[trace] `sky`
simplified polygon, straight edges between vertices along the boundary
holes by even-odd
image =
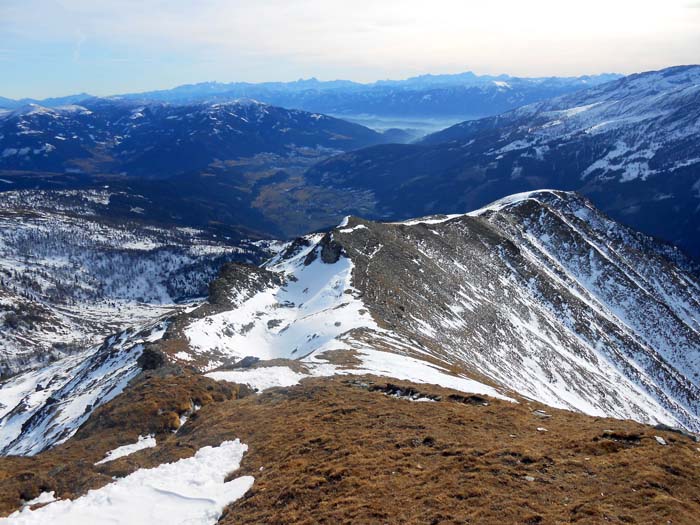
[[[472,71],[481,74],[509,74],[519,76],[568,76],[606,72],[629,73],[700,62],[700,0],[248,0],[0,0],[0,96],[39,98],[85,92],[98,96],[166,88],[204,81],[289,81],[313,76],[325,81],[339,78],[365,82],[418,75]]]

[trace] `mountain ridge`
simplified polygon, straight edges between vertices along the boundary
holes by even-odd
[[[450,213],[477,207],[509,194],[545,187],[581,192],[617,220],[675,244],[697,257],[700,252],[697,242],[700,225],[698,174],[700,155],[698,148],[700,101],[700,66],[684,66],[627,77],[584,91],[528,106],[494,117],[462,123],[426,138],[417,145],[380,146],[352,152],[321,162],[307,172],[308,183],[371,191],[377,201],[376,218],[393,217],[398,219],[439,212]]]
[[[557,408],[700,431],[700,283],[697,264],[677,250],[613,222],[576,194],[546,189],[512,196],[465,215],[426,217],[400,223],[378,223],[349,217],[330,232],[307,236],[290,243],[262,266],[228,264],[210,287],[210,303],[163,320],[158,328],[128,330],[81,354],[53,364],[50,370],[20,374],[0,388],[0,403],[5,404],[0,430],[8,450],[36,453],[73,434],[82,420],[57,412],[46,396],[62,387],[68,403],[80,403],[83,389],[90,393],[90,380],[75,383],[76,390],[47,378],[69,375],[55,370],[74,367],[76,358],[86,363],[110,360],[116,368],[98,384],[103,391],[112,391],[123,374],[134,378],[139,367],[181,367],[212,378],[260,389],[291,386],[306,378],[370,374],[420,383],[431,383],[468,393],[513,401],[525,397]],[[52,428],[52,439],[37,437],[34,428]],[[34,395],[34,384],[42,385],[42,396]],[[32,419],[18,434],[18,422]],[[111,396],[90,404],[92,411]]]

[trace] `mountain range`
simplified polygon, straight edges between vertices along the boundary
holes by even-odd
[[[529,497],[528,509],[534,520],[574,518],[583,509],[596,519],[622,508],[658,515],[664,511],[649,503],[667,493],[674,494],[666,509],[681,523],[691,523],[696,504],[691,495],[698,482],[694,431],[700,430],[700,314],[698,266],[680,251],[616,223],[578,194],[544,190],[509,196],[468,214],[428,216],[390,224],[349,217],[330,231],[305,236],[275,248],[275,254],[263,265],[228,263],[210,285],[208,302],[116,333],[98,344],[7,380],[0,389],[0,440],[4,454],[30,455],[1,458],[0,508],[31,524],[55,516],[104,516],[137,511],[132,499],[118,499],[124,485],[148,502],[200,516],[207,512],[225,522],[290,520],[320,492],[334,510],[312,506],[303,515],[375,517],[383,512],[366,502],[387,486],[386,474],[402,485],[406,479],[418,480],[423,488],[441,474],[456,502],[431,506],[453,522],[477,502],[481,508],[509,482],[508,497]],[[208,477],[207,495],[225,481],[244,488],[226,492],[228,497],[202,499],[198,488]],[[557,496],[577,503],[554,507],[540,496],[550,483]],[[425,505],[406,504],[400,512],[410,521],[420,520]],[[346,467],[349,444],[367,464]],[[468,478],[485,488],[475,492],[459,492]],[[481,515],[493,519],[504,510],[486,506]],[[593,505],[601,496],[611,490],[605,510]],[[360,482],[366,477],[381,480],[377,486]],[[634,460],[640,479],[628,476]],[[357,496],[333,499],[328,491]],[[226,463],[235,446],[237,463]],[[240,467],[242,477],[225,477]]]
[[[274,107],[254,101],[240,100],[219,104],[173,105],[151,104],[145,105],[99,100],[55,108],[32,105],[0,114],[0,170],[138,175],[144,177],[164,177],[208,168],[211,163],[250,157],[264,153],[280,155],[311,155],[318,150],[345,151],[384,142],[381,134],[362,126],[323,115]]]
[[[471,72],[457,74],[424,75],[401,80],[385,80],[366,84],[344,80],[322,81],[313,78],[291,82],[268,82],[258,83],[236,82],[229,83],[209,82],[179,86],[172,89],[117,95],[108,98],[113,100],[132,101],[142,104],[157,102],[175,104],[187,104],[225,102],[240,98],[250,98],[276,106],[348,117],[368,116],[452,120],[490,116],[529,103],[549,98],[607,82],[620,77],[617,73],[575,77],[520,78],[507,75],[477,75]],[[92,96],[85,94],[40,100],[32,99],[14,100],[0,97],[0,108],[16,109],[31,104],[53,107],[87,102]]]
[[[511,193],[546,187],[578,191],[589,197],[598,207],[619,221],[680,246],[694,256],[700,255],[700,149],[700,66],[685,66],[634,75],[569,95],[530,105],[490,118],[466,122],[426,137],[416,144],[381,146],[348,153],[320,163],[306,173],[308,184],[358,191],[369,190],[376,201],[375,216],[402,218],[431,213],[455,213],[480,206]]]
[[[518,79],[510,77],[432,76],[363,86],[343,81],[256,85],[294,100],[378,101],[390,113],[410,104],[440,116],[438,93],[475,94],[488,117],[468,120],[411,142],[409,130],[378,131],[325,114],[240,98],[251,85],[195,85],[147,95],[59,100],[10,108],[0,114],[0,517],[9,523],[466,523],[696,523],[700,510],[700,263],[700,66],[682,66],[620,78]]]
[[[579,191],[615,219],[683,248],[693,257],[700,255],[698,174],[699,66],[685,66],[633,75],[491,117],[458,124],[410,144],[387,144],[407,138],[398,131],[383,133],[317,113],[289,110],[248,100],[178,104],[97,99],[61,108],[30,107],[5,112],[0,118],[0,186],[1,190],[93,188],[109,183],[124,198],[114,201],[106,212],[123,219],[134,219],[131,208],[143,208],[141,219],[182,226],[228,228],[229,233],[241,237],[290,237],[330,226],[348,214],[379,219],[400,219],[432,213],[456,213],[483,205],[508,194],[545,187]],[[418,85],[442,85],[442,77],[413,80]],[[491,78],[471,80],[475,86],[497,81]]]

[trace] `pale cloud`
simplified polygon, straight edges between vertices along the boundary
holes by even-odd
[[[73,61],[76,62],[80,61],[82,47],[85,43],[87,39],[85,35],[78,29],[77,33],[73,53]]]

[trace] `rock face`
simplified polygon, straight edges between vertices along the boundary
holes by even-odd
[[[307,266],[317,259],[319,252],[322,262],[326,264],[335,264],[339,259],[342,252],[342,246],[334,240],[332,234],[326,233],[322,238],[317,247],[314,247],[308,254],[304,260],[304,264]]]
[[[254,265],[237,263],[227,263],[221,269],[218,276],[209,284],[209,303],[221,307],[238,304],[252,295],[276,284],[280,284],[282,279],[279,275]]]
[[[700,90],[700,66],[686,66],[629,76],[597,87],[530,105],[493,117],[465,122],[429,136],[417,144],[379,146],[338,156],[318,164],[307,173],[307,183],[356,191],[371,191],[377,203],[374,217],[404,218],[433,213],[453,213],[476,208],[513,193],[543,188],[577,191],[589,197],[596,206],[619,221],[680,246],[695,256],[700,256]]]

